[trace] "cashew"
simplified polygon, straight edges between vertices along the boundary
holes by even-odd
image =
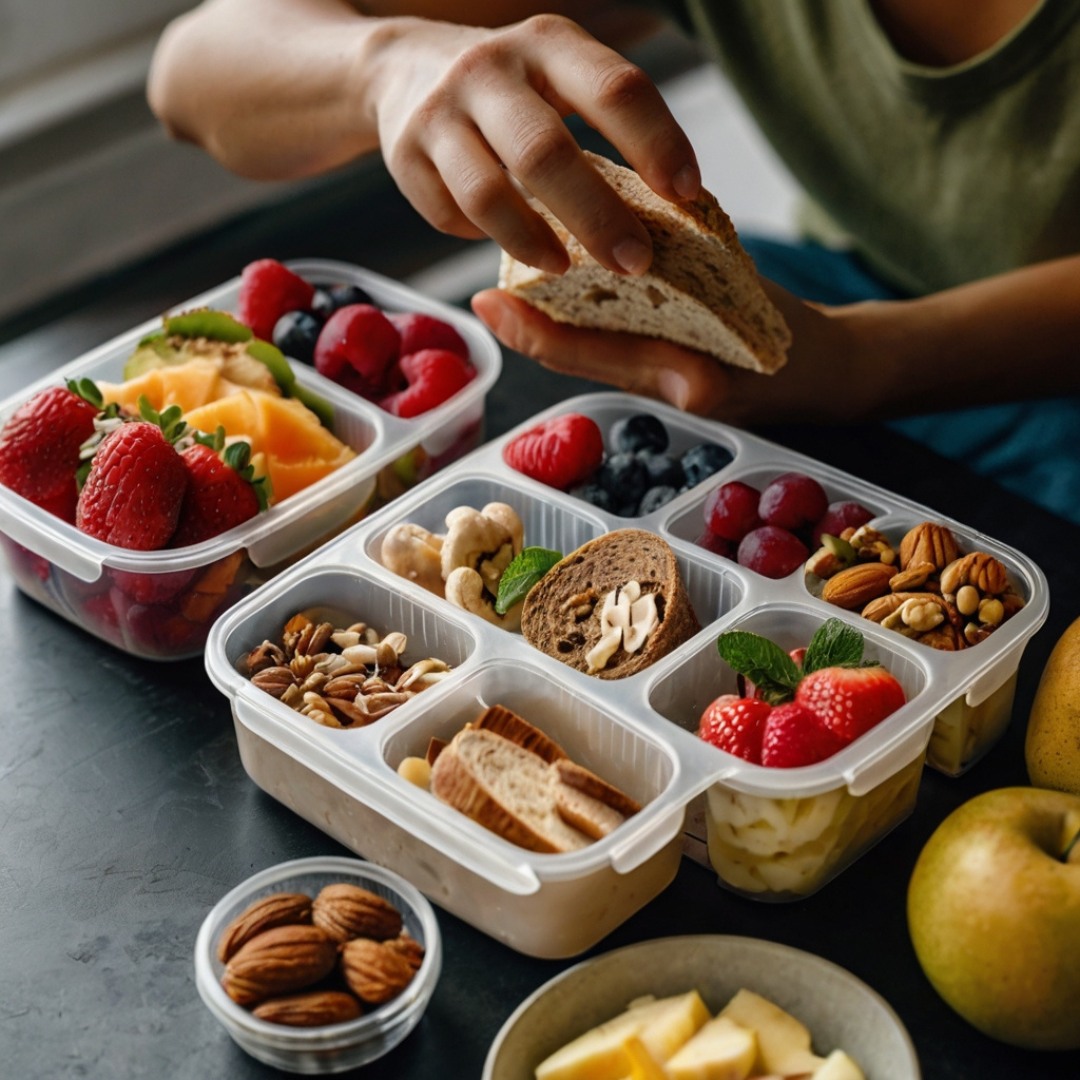
[[[480,573],[469,567],[462,566],[452,570],[446,581],[445,590],[446,599],[457,606],[478,616],[493,624],[512,631],[519,630],[521,612],[523,601],[513,606],[506,614],[501,616],[496,613],[491,593],[487,591]]]
[[[464,506],[453,509],[446,516],[447,533],[441,548],[441,571],[444,582],[448,582],[451,574],[456,568],[465,567],[478,571],[488,592],[496,593],[502,572],[521,548],[522,525],[516,513],[504,504],[491,503],[480,511]],[[488,516],[488,509],[496,516]]]
[[[388,569],[438,595],[443,594],[443,579],[440,556],[444,543],[444,538],[412,523],[402,523],[391,529],[384,538],[380,552],[380,560]]]

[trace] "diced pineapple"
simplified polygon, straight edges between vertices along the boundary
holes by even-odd
[[[755,1032],[722,1015],[708,1022],[667,1061],[664,1068],[669,1080],[745,1080],[750,1074],[757,1056],[757,1043]]]
[[[800,1021],[767,999],[749,990],[741,989],[718,1015],[725,1016],[740,1025],[756,1032],[758,1053],[754,1067],[760,1072],[789,1076],[814,1073],[825,1061],[811,1051],[811,1033]]]

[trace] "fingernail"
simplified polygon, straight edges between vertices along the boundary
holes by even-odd
[[[673,185],[677,193],[683,198],[690,199],[696,197],[700,191],[701,179],[699,171],[696,165],[688,164],[681,168],[675,175],[673,179]]]
[[[657,374],[657,385],[661,398],[677,408],[685,410],[689,400],[689,385],[682,373],[666,368],[660,370]]]
[[[645,272],[651,264],[652,254],[650,247],[635,237],[627,237],[617,243],[614,247],[612,253],[615,260],[620,267],[628,273],[638,275]]]

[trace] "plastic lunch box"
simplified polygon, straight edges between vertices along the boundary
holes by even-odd
[[[521,952],[548,957],[572,956],[591,946],[668,884],[684,849],[709,861],[725,887],[763,900],[791,900],[816,891],[911,813],[922,769],[939,724],[962,724],[975,732],[972,761],[1001,733],[1020,655],[1049,609],[1045,577],[1025,556],[930,510],[756,437],[631,396],[606,392],[567,401],[475,452],[362,522],[243,601],[214,626],[206,653],[207,672],[231,703],[242,760],[254,782],[352,849],[403,874],[439,904]],[[525,543],[568,552],[605,531],[632,525],[658,531],[675,551],[702,631],[642,673],[605,682],[563,666],[510,633],[462,610],[383,568],[377,557],[383,535],[395,524],[410,521],[438,533],[447,512],[460,504],[478,508],[490,501],[509,502],[523,519]],[[982,643],[959,652],[943,654],[822,601],[808,590],[802,571],[771,581],[697,545],[707,492],[727,479],[744,478],[757,486],[791,469],[814,475],[832,499],[856,498],[875,512],[874,525],[895,540],[924,519],[950,525],[964,550],[984,550],[1002,559],[1027,604]],[[717,694],[735,691],[735,677],[715,652],[717,633],[735,627],[763,633],[789,649],[801,645],[829,615],[850,621],[864,633],[867,658],[877,658],[902,682],[908,701],[901,709],[827,761],[786,771],[757,766],[707,745],[695,733],[700,713]],[[576,759],[635,796],[644,808],[608,836],[579,852],[543,856],[513,847],[396,775],[404,757],[423,754],[431,735],[449,738],[488,704],[509,706],[545,730]],[[288,617],[309,610],[348,612],[348,619],[408,634],[410,658],[436,656],[457,670],[383,719],[359,730],[324,729],[252,685],[237,669],[238,661],[266,638],[278,639]],[[722,471],[645,518],[617,518],[514,472],[501,460],[502,445],[524,427],[570,410],[590,414],[604,430],[627,413],[652,412],[666,423],[675,452],[707,439],[728,447],[734,458]]]
[[[348,264],[311,259],[288,264],[295,272],[318,284],[349,283],[364,288],[377,304],[389,310],[426,312],[454,325],[467,342],[477,376],[448,402],[415,419],[401,420],[319,375],[312,367],[292,362],[298,381],[332,403],[334,434],[358,452],[357,457],[333,473],[233,530],[184,549],[145,552],[125,550],[90,537],[0,485],[0,541],[9,569],[21,590],[68,620],[136,656],[152,659],[177,659],[201,654],[212,619],[290,560],[320,544],[373,507],[476,447],[481,441],[485,395],[501,370],[501,351],[491,334],[471,314],[421,295],[393,281]],[[159,318],[132,329],[54,372],[0,404],[0,426],[29,396],[68,379],[86,377],[119,383],[125,362],[145,335],[160,328]],[[232,311],[239,289],[239,277],[175,306],[175,312],[204,306]],[[126,574],[149,576],[164,594],[180,591],[161,606],[145,602],[146,588],[137,600],[116,583]]]

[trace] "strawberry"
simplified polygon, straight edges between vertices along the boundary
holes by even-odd
[[[264,258],[250,263],[242,270],[237,305],[237,318],[250,328],[256,337],[271,342],[276,321],[284,314],[291,311],[309,309],[315,294],[315,287],[273,258]]]
[[[774,706],[761,699],[741,698],[733,694],[725,694],[714,700],[704,711],[699,721],[698,736],[720,749],[756,764],[761,762],[762,738],[766,721]]]
[[[185,467],[169,438],[158,424],[145,419],[121,424],[101,442],[92,459],[88,475],[78,499],[75,524],[80,530],[96,538],[124,548],[139,550],[156,550],[165,546],[174,532],[188,479]]]
[[[352,304],[339,309],[329,317],[319,334],[314,351],[314,365],[321,374],[365,397],[374,397],[385,393],[387,378],[400,353],[400,332],[379,308],[370,304]]]
[[[604,453],[603,436],[598,425],[589,417],[576,413],[567,413],[526,430],[509,441],[503,448],[503,459],[511,468],[545,484],[564,491],[585,480],[601,465]]]
[[[802,678],[795,693],[795,700],[816,714],[822,723],[847,742],[865,733],[905,703],[905,694],[898,680],[882,666],[876,665],[864,667],[826,667],[814,671]]]
[[[773,707],[764,724],[761,747],[761,764],[770,767],[797,767],[816,763],[831,756],[846,745],[845,741],[822,723],[815,714],[797,700]]]
[[[390,395],[379,402],[380,406],[392,414],[404,418],[412,418],[441,405],[470,382],[475,375],[475,370],[470,363],[454,352],[440,348],[428,348],[403,356],[400,362],[400,370],[408,384],[405,389]]]
[[[101,397],[91,382],[85,380],[63,387],[52,387],[35,395],[16,410],[0,433],[0,482],[38,506],[70,522],[74,522],[78,494],[76,475],[80,460],[80,446],[94,434],[94,421],[101,410]]]
[[[447,322],[424,313],[411,312],[407,313],[391,313],[387,316],[400,333],[400,350],[402,356],[432,348],[443,349],[454,353],[465,360],[469,360],[469,350],[467,344],[456,329]]]
[[[183,451],[180,457],[187,476],[187,485],[176,528],[168,545],[175,548],[197,543],[215,536],[248,520],[268,506],[266,477],[255,479],[250,460],[250,445],[246,442],[236,442],[224,447],[224,430],[220,428],[214,437],[198,437],[194,445]]]

